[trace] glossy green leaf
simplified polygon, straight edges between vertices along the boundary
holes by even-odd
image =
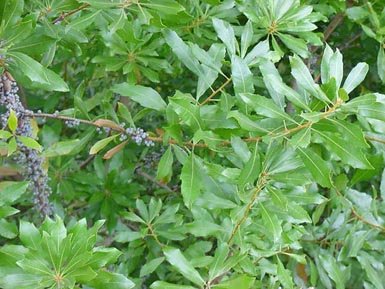
[[[291,57],[290,56],[291,73],[301,87],[303,87],[305,90],[318,99],[327,103],[330,103],[330,101],[324,93],[323,93],[318,84],[315,83],[307,67],[306,66],[299,57],[295,56]]]
[[[10,67],[11,72],[14,70],[21,70],[24,74],[27,77],[33,82],[44,84],[49,84],[49,80],[47,75],[46,70],[41,64],[32,58],[25,54],[17,52],[13,52],[8,54],[14,61]]]
[[[89,153],[91,154],[95,154],[97,153],[105,147],[112,141],[117,138],[118,135],[116,134],[98,141],[91,147]]]
[[[247,144],[238,137],[234,136],[231,137],[231,142],[232,148],[233,148],[235,153],[239,156],[242,161],[242,162],[246,164],[249,160],[251,156],[250,150],[248,149]]]
[[[162,13],[174,15],[186,9],[183,6],[177,2],[179,1],[169,0],[158,0],[160,1],[145,3],[140,3],[145,7],[147,7],[153,9]]]
[[[12,133],[8,132],[10,131],[0,130],[0,139],[4,139],[6,140],[10,138],[11,136],[12,138]]]
[[[21,211],[19,210],[9,206],[0,206],[0,219],[7,218],[5,217],[11,216],[18,213],[19,212]]]
[[[253,38],[253,31],[252,22],[250,21],[248,21],[244,27],[241,37],[241,58],[245,58],[245,56],[249,47],[252,42]]]
[[[42,149],[42,147],[37,141],[30,137],[22,136],[18,136],[17,139],[24,145],[29,148],[36,150],[40,152]]]
[[[31,223],[26,222],[22,220],[20,221],[19,234],[20,240],[22,241],[24,245],[35,250],[39,248],[41,241],[41,235],[38,229]]]
[[[328,254],[321,254],[323,255],[319,255],[319,259],[322,266],[328,274],[330,277],[335,283],[337,289],[343,289],[345,288],[344,283],[345,283],[344,279],[343,272],[339,267],[337,262],[334,258],[334,257]]]
[[[379,119],[377,120],[385,121],[385,116],[383,112],[385,111],[385,104],[379,103],[374,103],[376,104],[368,105],[360,105],[358,108],[358,113],[363,116],[368,118]]]
[[[209,280],[212,280],[217,277],[223,274],[223,270],[225,263],[226,259],[228,258],[229,252],[229,248],[227,244],[223,243],[222,243],[216,248],[215,252],[214,257],[210,265],[209,276]]]
[[[260,95],[248,94],[240,94],[241,97],[244,102],[252,107],[256,112],[257,113],[266,117],[275,118],[284,120],[293,121],[292,118],[278,107],[276,105],[272,100]]]
[[[365,79],[366,75],[369,70],[369,65],[363,62],[360,62],[354,67],[348,75],[344,83],[343,88],[347,91],[345,92],[350,93],[352,91]]]
[[[250,93],[254,92],[253,80],[253,76],[250,70],[244,60],[239,57],[235,55],[233,55],[231,59],[231,66],[232,78],[235,92],[238,93]]]
[[[268,90],[271,97],[277,106],[282,110],[284,110],[285,105],[284,94],[282,90],[282,88],[286,85],[284,85],[281,77],[280,76],[278,71],[275,66],[271,61],[263,60],[262,60],[260,65],[259,67],[261,72],[263,76],[264,82],[265,85]]]
[[[173,154],[171,150],[171,146],[168,147],[168,148],[161,158],[158,165],[157,174],[157,179],[161,179],[169,176],[172,174]]]
[[[1,236],[7,239],[12,239],[16,237],[18,232],[16,225],[12,222],[9,222],[5,219],[0,219],[0,236]]]
[[[307,45],[305,41],[299,38],[296,38],[288,34],[279,33],[278,36],[283,43],[291,50],[295,53],[304,58],[305,58],[309,57],[310,53],[307,47]]]
[[[150,274],[156,270],[163,262],[166,259],[163,257],[158,257],[160,258],[156,258],[148,262],[141,268],[140,273],[140,277],[142,277]]]
[[[180,178],[182,182],[181,187],[181,191],[185,205],[191,207],[194,201],[198,198],[201,193],[202,182],[201,177],[201,169],[194,153],[191,153],[184,164],[181,173]]]
[[[12,133],[15,133],[16,130],[18,125],[18,119],[14,110],[12,109],[11,108],[8,119],[8,123],[7,123],[9,128]]]
[[[229,23],[217,18],[212,18],[212,22],[215,30],[218,35],[218,36],[226,46],[227,48],[228,53],[232,56],[236,55],[235,54],[236,48],[236,41],[233,28],[232,27]]]
[[[84,29],[90,25],[95,21],[95,17],[102,11],[99,10],[97,10],[91,13],[88,13],[77,18],[73,21],[71,21],[69,25],[66,26],[66,32],[67,32],[72,29],[76,30],[80,30]]]
[[[369,255],[365,252],[361,252],[357,258],[369,278],[370,282],[375,285],[375,288],[380,289],[384,289],[383,277],[382,272],[380,272],[374,268]]]
[[[9,29],[11,29],[11,25],[15,24],[22,13],[24,6],[24,1],[12,0],[4,0],[0,5],[0,23],[2,23],[3,27],[2,27],[4,30]]]
[[[385,82],[385,57],[384,48],[380,46],[377,57],[377,72],[380,79],[384,84]]]
[[[336,79],[336,86],[340,88],[343,76],[343,62],[342,55],[338,49],[336,51],[331,57],[329,61],[329,77],[332,78],[332,77]]]
[[[164,247],[163,250],[165,256],[167,261],[180,273],[187,279],[199,286],[203,286],[204,282],[204,280],[199,273],[191,264],[181,252],[179,249],[171,247]]]
[[[121,94],[123,96],[127,96],[144,107],[153,109],[159,111],[164,111],[166,108],[166,104],[162,98],[157,91],[149,87],[142,86],[138,85],[133,85],[126,83],[119,84],[115,84],[111,89],[113,92]]]
[[[0,205],[7,204],[11,204],[13,203],[25,193],[28,187],[28,183],[29,182],[26,181],[22,182],[0,182],[0,193],[1,191],[0,198]]]
[[[278,218],[273,212],[269,210],[260,202],[259,205],[261,212],[262,218],[268,232],[272,234],[273,239],[271,239],[275,242],[278,242],[281,237],[282,232],[282,228],[280,222]]]
[[[245,186],[248,184],[253,184],[254,181],[258,178],[261,171],[261,161],[258,154],[258,143],[255,143],[251,156],[242,169],[239,178],[238,182],[238,186],[242,192],[245,190]]]
[[[98,289],[112,288],[117,289],[130,289],[134,287],[135,287],[135,283],[130,280],[126,277],[120,274],[115,273],[104,270],[99,270],[97,273],[97,277],[92,279],[89,283],[88,281],[87,284],[91,285],[93,288]]]
[[[167,30],[163,30],[163,34],[167,43],[173,51],[177,56],[180,61],[189,69],[197,75],[199,76],[204,75],[204,72],[199,62],[193,55],[190,48],[186,45],[176,32],[172,31],[173,30],[165,29]]]
[[[330,174],[331,176],[331,171],[326,162],[317,154],[311,149],[297,147],[297,151],[301,157],[305,165],[311,173],[313,177],[321,186],[330,188],[332,186],[331,179]]]
[[[284,287],[285,288],[294,288],[293,280],[291,276],[290,271],[286,269],[285,268],[278,256],[276,257],[277,263],[277,275],[279,280]]]
[[[230,289],[234,288],[241,289],[247,289],[252,288],[255,278],[252,277],[245,274],[241,274],[243,275],[237,275],[221,282],[220,283],[213,286],[212,287],[212,288],[219,289]]]
[[[195,131],[202,128],[202,121],[200,115],[200,110],[199,106],[194,103],[194,99],[190,95],[181,93],[182,92],[177,91],[174,96],[169,98],[170,103],[174,110],[181,119]]]

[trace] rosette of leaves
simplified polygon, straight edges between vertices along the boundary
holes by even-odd
[[[310,53],[307,48],[307,44],[318,45],[322,45],[320,34],[313,32],[317,27],[314,23],[324,19],[322,15],[313,11],[312,6],[301,4],[299,0],[272,0],[266,1],[260,0],[256,1],[250,0],[245,1],[239,1],[237,6],[253,24],[257,28],[254,33],[254,37],[259,38],[267,37],[271,42],[272,47],[282,57],[284,53],[281,48],[282,44],[290,50],[302,57],[308,57]]]
[[[115,262],[121,253],[116,248],[95,247],[98,229],[102,226],[103,221],[96,222],[92,228],[88,229],[85,218],[77,222],[68,230],[60,218],[56,216],[56,220],[46,219],[39,229],[31,223],[24,221],[20,221],[19,235],[22,245],[5,245],[0,250],[0,287],[5,289],[18,288],[77,288],[81,285],[86,285],[92,288],[117,288],[126,289],[134,287],[134,283],[122,275],[108,271],[107,267]]]

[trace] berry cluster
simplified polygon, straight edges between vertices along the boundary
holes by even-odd
[[[79,126],[80,122],[80,120],[76,119],[72,120],[65,120],[64,122],[66,126],[70,128],[74,128],[78,126]]]
[[[122,133],[120,136],[120,141],[123,141],[129,138],[127,137],[130,137],[137,145],[141,145],[142,143],[146,146],[149,147],[154,146],[154,142],[148,139],[148,134],[141,128],[130,128],[132,127],[125,129],[125,133]],[[124,127],[124,126],[122,123],[121,125]]]
[[[48,215],[52,215],[52,210],[48,198],[51,193],[51,189],[48,185],[48,177],[43,168],[43,163],[44,159],[40,156],[36,150],[27,147],[18,141],[19,153],[16,157],[17,162],[26,168],[24,173],[26,178],[30,183],[29,188],[33,193],[33,201],[42,216]],[[11,108],[15,112],[18,119],[18,126],[16,130],[16,135],[34,138],[33,131],[30,118],[27,116],[33,113],[23,107],[18,94],[18,87],[16,82],[8,72],[4,72],[0,81],[0,106],[3,106],[7,111],[0,116],[0,127],[6,128]]]

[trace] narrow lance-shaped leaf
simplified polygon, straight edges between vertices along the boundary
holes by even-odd
[[[127,96],[144,107],[153,109],[159,111],[164,111],[166,108],[166,104],[162,98],[157,91],[149,87],[138,85],[134,85],[126,83],[120,83],[122,84],[117,84],[113,86],[111,90],[116,93],[118,93],[124,96]]]
[[[101,150],[106,146],[118,136],[118,134],[111,136],[98,141],[92,146],[89,153],[91,154],[95,154],[99,152]]]
[[[292,68],[291,73],[296,80],[299,86],[303,87],[303,88],[315,97],[321,100],[322,101],[330,103],[331,102],[324,93],[323,93],[318,84],[315,83],[307,67],[306,66],[298,56],[292,56],[294,57],[290,57],[290,61],[291,67]]]
[[[347,93],[349,93],[355,89],[364,79],[369,69],[369,65],[363,62],[360,62],[354,67],[347,77],[344,83],[343,87]]]
[[[180,37],[173,31],[168,29],[164,29],[166,30],[163,30],[163,34],[167,43],[171,48],[178,58],[184,65],[198,76],[202,75],[203,77],[204,72],[200,65],[198,61],[193,55],[190,48],[186,45]]]
[[[330,59],[329,64],[329,76],[330,78],[333,77],[337,80],[336,81],[337,88],[339,88],[341,84],[343,76],[343,59],[342,55],[339,51],[338,49],[337,49]]]
[[[264,83],[269,92],[270,95],[273,100],[278,107],[282,110],[284,110],[285,105],[284,96],[281,90],[276,88],[277,83],[283,83],[278,71],[275,67],[275,66],[271,61],[265,60],[263,61],[262,61],[259,67],[261,72],[263,76]],[[274,79],[269,79],[268,77],[272,77]]]
[[[238,93],[250,93],[254,92],[253,80],[253,76],[250,70],[244,60],[239,57],[235,55],[231,58],[231,66],[232,76],[234,87],[235,92]]]
[[[198,162],[194,153],[191,153],[184,164],[182,170],[180,178],[182,182],[181,188],[181,192],[186,206],[191,207],[192,203],[198,198],[201,192],[202,183],[200,174],[201,174]]]
[[[235,55],[236,41],[233,28],[230,24],[222,20],[213,17],[212,21],[219,38],[221,39],[226,46],[230,55]]]
[[[282,228],[280,224],[280,220],[277,217],[272,211],[268,211],[265,206],[261,203],[259,203],[259,207],[261,208],[261,214],[267,230],[272,234],[274,242],[278,242],[278,241],[281,237],[282,232]]]
[[[299,147],[298,146],[297,151],[301,157],[305,165],[312,175],[313,177],[321,186],[330,188],[332,185],[330,175],[331,172],[329,167],[327,165],[326,161],[325,161],[317,154],[310,149],[308,149]]]
[[[385,82],[385,57],[384,48],[381,46],[380,46],[377,57],[377,72],[379,77],[384,84]]]
[[[204,283],[203,279],[199,273],[184,256],[179,249],[174,248],[170,247],[164,247],[163,251],[168,262],[179,272],[187,279],[199,286],[202,287]]]

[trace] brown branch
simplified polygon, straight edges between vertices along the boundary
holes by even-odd
[[[231,77],[227,79],[226,82],[221,85],[217,90],[213,91],[211,95],[204,100],[201,104],[199,104],[200,107],[204,105],[210,101],[211,101],[211,100],[214,96],[218,94],[218,92],[223,91],[221,90],[225,87],[231,82],[232,78]]]
[[[382,231],[385,231],[385,227],[378,225],[372,223],[367,220],[356,211],[353,205],[351,205],[349,200],[334,186],[335,187],[333,187],[337,194],[339,196],[347,203],[350,208],[352,213],[355,217],[357,219],[363,223],[373,228],[378,229]]]
[[[63,21],[65,18],[70,16],[74,14],[87,8],[91,5],[87,3],[73,10],[63,14],[57,18],[51,23],[56,24],[57,24]]]
[[[242,217],[237,223],[234,229],[231,234],[230,238],[226,243],[231,244],[235,236],[239,230],[241,226],[247,218],[249,214],[249,212],[257,199],[259,194],[263,189],[266,183],[267,179],[267,175],[264,171],[259,178],[257,185],[249,202]]]
[[[365,139],[368,140],[378,142],[384,144],[385,144],[385,140],[380,139],[372,137],[366,136],[365,135]]]
[[[147,225],[147,226],[150,232],[150,236],[152,236],[158,245],[163,248],[165,245],[159,241],[158,236],[153,229],[152,224],[150,223],[148,224]]]

